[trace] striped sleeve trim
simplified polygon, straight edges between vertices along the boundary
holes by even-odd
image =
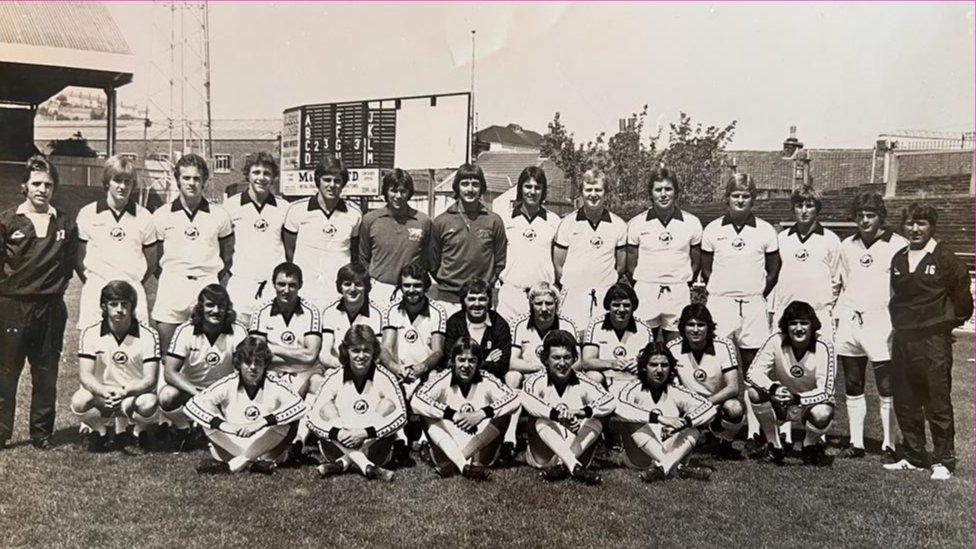
[[[289,386],[284,383],[276,376],[266,377],[267,381],[275,385],[286,392],[287,394],[295,397],[295,401],[289,406],[272,414],[276,424],[285,424],[300,418],[305,413],[306,409],[304,402]]]
[[[746,374],[746,383],[757,389],[768,392],[769,387],[762,386],[756,379],[756,374],[758,369],[751,366]],[[777,339],[780,334],[778,332],[769,336],[756,354],[757,357],[761,355],[765,347],[770,344],[775,339]]]
[[[495,376],[487,372],[482,373],[483,380],[493,384],[498,391],[504,395],[501,399],[494,401],[489,405],[495,417],[513,412],[518,406],[518,394],[510,388]]]
[[[432,377],[415,392],[414,398],[419,400],[423,404],[443,413],[447,406],[433,398],[431,394],[437,386],[450,376],[451,370],[445,370],[435,377]]]
[[[395,432],[406,423],[407,418],[406,405],[403,394],[392,374],[381,367],[377,367],[375,372],[382,376],[388,386],[386,392],[393,393],[395,400],[395,413],[385,417],[386,421],[375,426],[375,438],[383,438]]]
[[[836,356],[832,344],[829,342],[823,341],[818,338],[817,345],[823,345],[823,350],[827,355],[827,370],[825,384],[821,390],[810,395],[799,398],[802,405],[810,405],[822,403],[830,401],[834,393],[834,386],[836,374]]]
[[[590,391],[598,396],[594,400],[587,402],[587,406],[594,410],[597,415],[609,415],[613,410],[614,397],[611,393],[598,384],[594,382],[585,376],[579,376],[580,381],[586,384],[590,387]]]
[[[700,425],[702,419],[710,414],[714,410],[714,406],[709,402],[696,393],[690,391],[679,385],[671,385],[668,390],[676,390],[684,394],[691,400],[699,402],[697,406],[685,415],[691,420],[693,425]]]
[[[88,353],[78,353],[78,357],[80,358],[84,358],[94,360],[96,360],[96,356]]]

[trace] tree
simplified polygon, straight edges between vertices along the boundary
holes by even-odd
[[[48,145],[51,155],[58,156],[87,157],[92,158],[97,157],[97,152],[90,147],[87,141],[79,131],[74,134],[71,138],[55,140],[50,141]]]
[[[726,147],[732,140],[737,122],[734,120],[724,127],[710,126],[703,128],[701,123],[693,123],[691,117],[682,111],[678,123],[670,123],[669,143],[661,158],[662,163],[676,173],[681,184],[683,199],[686,203],[701,203],[713,201],[715,194],[715,190],[721,186],[721,178],[723,154]]]
[[[647,114],[648,106],[644,105],[640,113],[633,113],[623,130],[611,137],[607,144],[607,154],[609,162],[605,168],[611,187],[608,199],[611,208],[626,220],[646,208],[647,196],[646,186],[650,173],[658,164],[657,142],[660,137],[659,133],[646,139],[642,137]]]

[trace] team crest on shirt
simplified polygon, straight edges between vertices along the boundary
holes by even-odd
[[[417,331],[413,329],[410,329],[405,332],[404,337],[405,341],[409,343],[413,343],[417,341],[419,336]]]
[[[128,360],[128,357],[126,353],[120,350],[113,353],[112,358],[113,363],[120,366],[125,364]]]
[[[184,235],[190,240],[196,240],[199,236],[199,231],[196,227],[191,225],[184,230]]]
[[[731,246],[736,250],[742,250],[745,246],[745,242],[741,237],[737,237],[732,241]]]
[[[245,409],[244,414],[245,418],[249,420],[255,420],[260,416],[260,411],[257,406],[251,405]]]
[[[470,413],[474,411],[474,407],[469,403],[465,403],[459,408],[459,412],[462,413]]]
[[[809,257],[809,253],[807,249],[801,248],[795,252],[794,256],[797,260],[801,262],[806,261]]]
[[[296,336],[293,332],[289,331],[284,331],[281,336],[281,341],[286,344],[293,344],[296,340]]]
[[[487,228],[476,229],[476,233],[479,238],[483,240],[490,240],[492,236],[491,230]]]
[[[255,220],[254,225],[255,230],[260,231],[258,232],[263,232],[267,229],[269,225],[267,221],[263,218],[258,218],[260,219]]]
[[[367,401],[363,399],[358,399],[360,400],[355,401],[353,405],[353,409],[356,413],[361,415],[366,413],[369,409],[369,405]]]
[[[221,354],[215,351],[210,351],[205,357],[205,363],[210,366],[214,366],[221,361]]]
[[[790,373],[793,377],[798,378],[802,378],[805,372],[803,368],[798,365],[795,365],[790,368]]]
[[[524,238],[530,242],[536,240],[537,234],[535,230],[531,228],[526,228],[522,233]]]
[[[867,268],[872,265],[874,261],[872,255],[867,253],[862,255],[859,261],[862,267]]]
[[[696,369],[693,373],[693,377],[696,381],[700,382],[704,382],[706,380],[707,376],[706,372],[702,369]]]
[[[664,231],[658,235],[659,241],[668,246],[673,240],[673,236],[669,231]]]
[[[407,230],[408,240],[412,242],[418,242],[422,240],[423,234],[423,230],[419,228],[408,228]]]
[[[111,230],[109,234],[114,240],[119,241],[123,240],[125,236],[125,232],[123,228],[118,225]]]
[[[329,225],[324,226],[322,230],[326,235],[330,236],[330,237],[335,235],[337,231],[336,227],[332,224],[327,224]]]
[[[591,246],[595,248],[599,248],[603,246],[604,242],[602,238],[598,235],[591,237],[590,242]]]
[[[616,358],[622,358],[626,356],[627,352],[624,346],[618,346],[614,348],[613,352],[613,356]]]

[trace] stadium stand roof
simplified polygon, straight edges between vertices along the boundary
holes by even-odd
[[[282,119],[212,119],[213,140],[218,141],[250,141],[277,140],[281,131]],[[67,139],[79,132],[87,139],[92,140],[104,139],[105,120],[63,121],[37,120],[35,124],[35,140],[41,142],[59,139]],[[119,120],[117,137],[118,141],[141,141],[144,137],[143,119],[130,119],[128,120]],[[158,126],[154,125],[149,131],[150,139],[159,133]],[[203,121],[193,124],[198,128],[204,128]]]

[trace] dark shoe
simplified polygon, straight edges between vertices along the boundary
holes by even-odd
[[[249,470],[252,472],[258,473],[266,475],[272,475],[277,468],[277,464],[275,462],[266,460],[259,460],[251,463]]]
[[[316,469],[320,478],[324,478],[341,474],[346,470],[341,463],[336,461],[337,462],[328,462],[320,464]]]
[[[488,468],[483,466],[471,464],[466,464],[461,472],[462,476],[471,479],[481,481],[486,481],[490,480],[490,472]]]
[[[572,471],[572,477],[577,480],[587,485],[594,486],[602,484],[602,479],[600,475],[594,471],[591,470],[581,464],[577,464]]]
[[[516,449],[515,443],[511,442],[504,442],[500,448],[497,459],[499,464],[503,466],[508,466],[515,463]]]
[[[181,453],[190,451],[191,443],[191,433],[189,429],[179,429],[173,428],[171,432],[171,448],[173,453]]]
[[[684,465],[686,466],[680,466],[677,470],[677,476],[682,479],[691,479],[703,481],[709,481],[712,471],[709,469],[704,467],[690,466]]]
[[[410,456],[410,448],[405,441],[399,440],[394,442],[392,453],[392,463],[398,467],[411,467],[416,464],[415,460]]]
[[[885,447],[882,450],[881,461],[883,465],[898,463],[898,459],[897,454],[895,450],[889,447]]]
[[[716,458],[724,460],[735,461],[742,460],[743,458],[742,454],[734,448],[732,441],[726,440],[720,440],[720,441],[715,448],[714,455]]]
[[[569,472],[566,466],[562,464],[559,464],[551,467],[542,468],[539,473],[540,478],[547,482],[556,482],[564,479],[569,476]]]
[[[86,438],[87,450],[91,453],[105,453],[109,448],[109,439],[108,435],[103,435],[95,431],[87,433]]]
[[[650,469],[643,471],[638,475],[641,480],[646,483],[651,483],[665,481],[667,477],[663,471],[659,468],[655,466]]]
[[[794,447],[794,442],[788,439],[785,433],[780,433],[779,437],[784,453],[789,453],[793,451]]]
[[[199,462],[195,469],[198,474],[214,475],[228,473],[230,472],[229,466],[225,463],[217,460],[211,457],[209,457]]]
[[[393,480],[394,476],[393,472],[387,469],[373,465],[368,465],[364,473],[365,477],[370,480],[381,480],[386,482],[390,482]]]
[[[785,450],[782,448],[776,448],[773,444],[769,443],[767,447],[766,452],[769,459],[773,464],[780,466],[784,465],[785,461]]]
[[[439,465],[441,464],[432,463],[432,466],[438,476],[443,479],[449,478],[455,475],[455,467],[451,464],[447,464]]]
[[[53,449],[53,446],[50,441],[48,437],[33,439],[31,441],[32,446],[37,450],[46,451]]]
[[[760,441],[758,437],[754,437],[746,440],[743,450],[743,454],[750,459],[761,459],[766,453],[766,448]]]
[[[808,446],[804,446],[802,450],[802,459],[804,464],[815,466],[825,466],[829,464],[824,446],[821,443]]]
[[[866,453],[863,448],[858,448],[852,445],[850,445],[839,453],[838,456],[842,458],[856,459],[860,459],[865,457]]]

